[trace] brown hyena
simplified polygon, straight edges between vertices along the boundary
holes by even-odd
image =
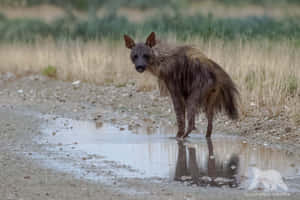
[[[171,47],[160,42],[155,39],[155,34],[153,31],[148,37],[145,43],[135,43],[129,36],[124,35],[125,44],[127,48],[131,49],[130,57],[137,71],[141,73],[147,70],[157,77],[161,93],[170,95],[172,100],[176,116],[178,128],[177,137],[182,138],[186,137],[195,127],[195,116],[202,110],[206,115],[208,122],[206,137],[210,137],[212,132],[214,115],[219,111],[224,111],[232,119],[238,119],[238,110],[237,101],[239,93],[234,83],[226,72],[216,63],[212,60],[208,58],[196,48],[191,46],[183,46]],[[187,114],[188,127],[185,132],[185,118]]]

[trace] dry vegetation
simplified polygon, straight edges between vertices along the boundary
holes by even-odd
[[[283,115],[300,125],[300,69],[299,67],[300,63],[299,50],[287,41],[277,42],[259,41],[255,41],[244,43],[237,41],[226,43],[224,41],[216,40],[205,41],[194,39],[190,39],[185,43],[196,44],[207,55],[222,65],[230,74],[238,85],[242,98],[242,108],[243,116],[256,115],[271,118]],[[52,39],[31,44],[16,43],[14,44],[2,44],[0,48],[0,72],[10,71],[20,75],[28,73],[41,73],[48,66],[54,66],[57,70],[57,78],[65,80],[81,80],[98,84],[114,84],[120,87],[129,82],[137,83],[141,90],[150,90],[156,88],[156,83],[154,78],[147,74],[143,75],[136,73],[128,57],[129,52],[122,44],[105,41],[95,41],[83,42],[79,41],[55,43]],[[170,36],[170,41],[176,43],[182,43],[175,40],[175,37]]]

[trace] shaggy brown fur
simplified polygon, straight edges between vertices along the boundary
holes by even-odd
[[[238,111],[237,100],[239,93],[235,85],[227,73],[216,63],[212,60],[208,58],[196,48],[191,46],[183,46],[173,47],[163,44],[155,39],[155,35],[152,31],[145,43],[141,43],[135,44],[133,40],[128,36],[124,34],[125,46],[131,49],[131,59],[135,66],[137,71],[141,73],[146,70],[149,71],[158,78],[159,87],[162,94],[170,94],[176,114],[178,129],[177,137],[183,138],[189,135],[192,130],[195,129],[195,116],[201,111],[205,112],[208,122],[206,137],[210,137],[212,132],[213,124],[213,118],[216,113],[223,110],[232,119],[238,119]],[[185,120],[187,114],[188,127],[185,131]]]

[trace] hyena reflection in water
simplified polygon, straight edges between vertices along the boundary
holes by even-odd
[[[195,117],[201,110],[205,112],[208,121],[206,137],[210,137],[213,129],[213,116],[219,111],[224,111],[232,119],[238,119],[237,99],[239,95],[237,88],[227,73],[216,63],[212,60],[208,58],[196,48],[191,46],[183,46],[171,47],[155,39],[155,34],[153,31],[148,37],[145,43],[135,43],[129,36],[124,35],[125,44],[127,48],[131,49],[130,57],[137,71],[141,73],[145,71],[148,71],[158,78],[161,94],[170,94],[176,114],[177,123],[178,127],[177,138],[183,138],[189,135],[192,130],[195,129]],[[187,114],[188,126],[185,131],[185,117]]]
[[[204,162],[205,163],[197,162],[196,148],[184,145],[182,141],[178,141],[178,155],[175,172],[174,180],[184,182],[184,181],[201,186],[211,186],[220,187],[224,185],[227,185],[231,187],[237,187],[239,183],[238,182],[239,159],[237,155],[233,154],[228,160],[216,160],[213,148],[213,144],[210,138],[205,139],[207,142],[208,154]]]

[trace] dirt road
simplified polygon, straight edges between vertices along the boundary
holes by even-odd
[[[52,80],[42,76],[31,75],[23,78],[4,80],[0,81],[0,124],[1,128],[0,135],[0,200],[15,199],[21,200],[42,199],[121,199],[226,199],[238,199],[277,198],[261,196],[237,189],[192,187],[187,185],[169,180],[146,179],[136,178],[111,177],[107,171],[99,169],[98,173],[102,176],[104,180],[95,181],[75,176],[71,173],[60,171],[40,165],[38,159],[35,154],[44,151],[43,145],[34,141],[42,134],[40,126],[48,120],[40,116],[55,116],[79,120],[90,120],[100,124],[105,123],[110,123],[122,126],[126,126],[133,131],[142,126],[151,132],[162,124],[174,127],[175,119],[170,102],[167,98],[159,97],[158,91],[146,92],[137,92],[135,86],[131,84],[122,87],[108,86],[100,86],[84,83],[74,84],[56,80]],[[300,128],[292,124],[282,116],[277,119],[262,119],[258,117],[249,117],[237,122],[232,122],[220,117],[215,122],[215,131],[244,136],[251,143],[264,143],[296,153],[300,155]],[[206,123],[204,118],[200,117],[197,122],[198,131],[203,133]],[[277,197],[281,199],[299,199],[298,193],[288,193],[290,194]],[[105,181],[105,177],[109,177],[109,181]]]

